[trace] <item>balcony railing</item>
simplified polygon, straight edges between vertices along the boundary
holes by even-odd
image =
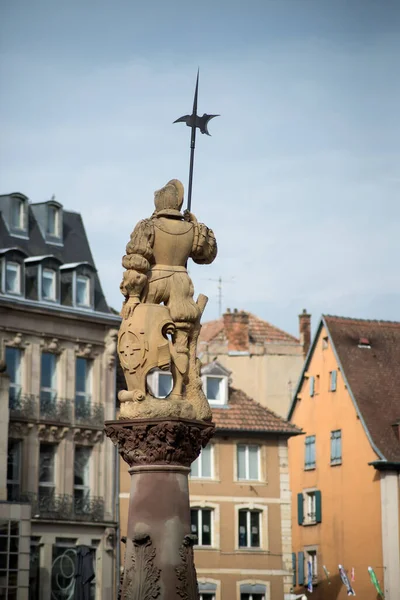
[[[98,404],[94,403],[89,400],[83,400],[79,398],[76,398],[75,405],[75,423],[78,425],[95,426],[93,427],[104,426],[104,408],[102,404]]]
[[[71,495],[61,495],[53,494],[44,496],[32,493],[15,493],[8,497],[9,502],[27,503],[31,504],[32,510],[32,518],[36,519],[99,522],[104,520],[104,500],[100,497],[90,496],[83,498],[75,498]]]
[[[10,389],[9,401],[10,419],[16,419],[23,418],[21,419],[31,420],[36,418],[37,408],[37,402],[35,396],[31,395],[27,395],[20,393],[16,394],[15,391]]]
[[[41,420],[45,420],[63,423],[70,423],[72,418],[71,401],[67,399],[51,398],[47,397],[47,395],[40,395],[40,409],[39,414]]]

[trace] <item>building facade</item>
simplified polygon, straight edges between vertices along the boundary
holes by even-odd
[[[294,389],[299,377],[308,348],[310,336],[310,316],[305,311],[300,317],[300,340],[247,312],[228,309],[221,319],[204,323],[200,334],[198,350],[202,362],[206,364],[215,359],[232,373],[233,385],[275,412],[286,419]]]
[[[66,211],[54,198],[47,202],[32,205],[23,194],[0,195],[0,347],[3,372],[0,386],[2,425],[5,436],[0,449],[1,492],[0,573],[0,597],[5,599],[32,600],[65,599],[73,597],[75,558],[78,545],[88,547],[93,555],[94,578],[91,584],[91,598],[98,600],[113,599],[117,583],[116,578],[117,551],[116,454],[111,442],[105,439],[103,432],[104,421],[115,417],[116,337],[120,319],[107,307],[80,214]]]
[[[292,492],[293,543],[296,591],[304,591],[308,585],[312,590],[312,598],[327,600],[344,599],[352,588],[358,596],[366,600],[376,600],[379,588],[386,600],[396,600],[400,595],[400,505],[399,501],[400,445],[399,437],[400,393],[400,323],[362,320],[325,316],[320,323],[306,362],[289,414],[290,421],[303,429],[306,435],[289,440],[289,458]]]
[[[213,410],[213,418],[217,433],[192,466],[189,484],[191,512],[191,533],[197,536],[195,559],[201,600],[284,600],[290,592],[292,583],[291,511],[287,441],[289,437],[300,433],[298,429],[248,397],[245,393],[229,386],[230,373],[224,366],[214,362],[202,368],[203,386]],[[129,501],[130,479],[127,465],[121,461],[120,509],[122,535],[126,535]],[[156,397],[166,397],[171,389],[171,376],[166,372],[153,373],[151,388]]]

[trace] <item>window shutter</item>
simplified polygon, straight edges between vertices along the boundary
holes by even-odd
[[[304,502],[303,495],[302,493],[298,493],[297,497],[298,509],[298,523],[299,525],[303,525],[304,516],[304,512],[303,503]]]
[[[322,514],[321,495],[321,491],[317,490],[316,492],[315,490],[316,513],[316,522],[319,523],[322,521]]]
[[[336,391],[337,383],[337,371],[335,370],[331,372],[331,391]]]
[[[293,578],[292,583],[293,587],[295,587],[297,583],[297,579],[296,574],[297,574],[296,563],[296,553],[293,552],[292,555],[292,564]]]
[[[298,585],[304,585],[304,552],[298,552]]]

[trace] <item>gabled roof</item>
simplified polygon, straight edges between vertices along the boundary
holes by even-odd
[[[303,432],[295,426],[290,423],[246,395],[243,391],[230,387],[229,391],[228,404],[221,408],[212,407],[213,421],[216,425],[217,431],[256,432],[283,434],[287,436],[297,435]]]
[[[280,343],[299,344],[299,339],[289,334],[256,316],[251,313],[247,313],[249,317],[249,339],[250,343],[264,344],[265,343]],[[210,342],[215,339],[221,334],[224,335],[224,322],[222,317],[221,319],[205,322],[202,326],[199,338],[199,342]]]
[[[305,372],[311,360],[322,326],[326,328],[340,369],[357,412],[364,427],[367,436],[374,450],[383,461],[400,462],[400,442],[395,431],[395,423],[400,419],[400,322],[365,320],[326,315],[321,317],[321,321],[308,354],[289,412],[288,419],[292,416],[296,403],[296,398],[300,390]]]

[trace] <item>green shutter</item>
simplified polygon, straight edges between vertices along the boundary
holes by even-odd
[[[297,579],[296,574],[297,574],[296,563],[296,554],[294,551],[292,554],[292,564],[293,578],[292,583],[293,587],[295,587],[297,583]]]
[[[316,522],[319,523],[322,521],[322,514],[321,495],[321,491],[317,491],[319,490],[315,491],[316,511]]]
[[[298,552],[298,585],[304,585],[304,552]]]
[[[304,518],[303,499],[303,495],[302,493],[298,493],[297,497],[298,511],[298,523],[299,525],[303,525]]]

